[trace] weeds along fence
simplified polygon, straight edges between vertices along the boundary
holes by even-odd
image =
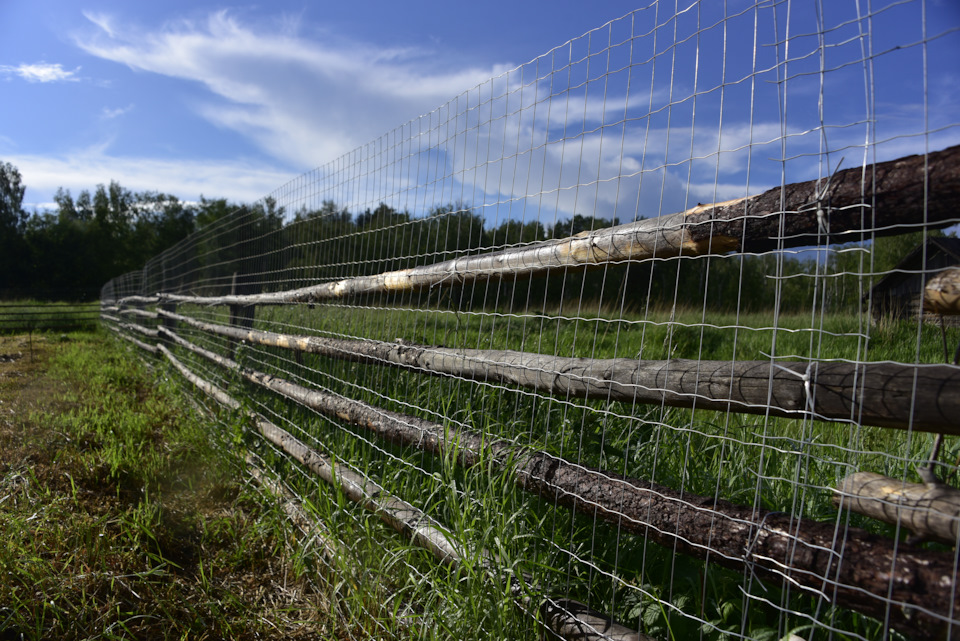
[[[933,88],[948,86],[960,32],[921,1],[842,5],[763,2],[747,5],[654,3],[555,48],[214,222],[101,290],[101,319],[136,349],[154,355],[213,409],[238,450],[294,496],[313,522],[304,563],[327,574],[340,634],[355,637],[703,639],[956,638],[960,629],[958,574],[960,371],[953,354],[960,335],[945,319],[958,312],[957,243],[948,233],[960,220],[960,121]]]

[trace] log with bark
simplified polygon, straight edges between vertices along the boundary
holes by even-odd
[[[679,551],[727,567],[785,583],[836,604],[889,623],[894,628],[916,639],[938,639],[960,609],[960,589],[954,555],[935,550],[917,549],[862,530],[731,503],[718,498],[679,492],[648,480],[632,478],[576,464],[542,452],[460,428],[385,410],[329,392],[310,389],[274,376],[241,367],[238,363],[199,347],[164,329],[180,345],[240,375],[249,381],[317,411],[371,431],[383,439],[454,459],[467,467],[482,461],[511,475],[518,485],[555,503],[606,521],[617,527]]]
[[[341,280],[298,289],[269,293],[206,297],[162,293],[162,300],[217,305],[248,305],[311,302],[365,294],[412,291],[466,284],[489,279],[525,278],[555,269],[574,267],[594,267],[615,262],[736,252],[755,252],[832,243],[846,243],[902,233],[920,223],[931,228],[947,226],[957,219],[956,204],[960,198],[960,145],[945,150],[840,171],[829,177],[776,187],[758,195],[694,207],[685,211],[496,252],[479,254],[412,268]],[[149,298],[135,297],[138,302]]]
[[[157,319],[157,313],[137,308],[128,308],[126,309],[120,309],[118,313],[122,316],[135,316],[148,319]]]
[[[411,537],[413,543],[428,550],[438,561],[451,566],[463,565],[464,552],[448,533],[418,508],[388,493],[380,486],[356,471],[317,452],[285,430],[252,411],[249,415],[259,433],[268,441],[289,455],[327,483],[340,489],[347,499],[378,515],[383,521],[399,532]],[[534,609],[546,627],[561,638],[571,641],[654,641],[648,637],[617,623],[610,618],[573,599],[533,598],[523,593],[517,581],[510,581],[512,594],[527,608],[536,601],[542,601],[540,607]],[[234,411],[242,409],[241,403],[220,388],[195,374],[175,357],[165,346],[158,344],[156,348],[187,380],[226,407]],[[491,555],[481,550],[479,557],[485,565],[490,565]],[[526,585],[532,583],[527,576]]]
[[[122,338],[130,342],[145,351],[156,354],[157,350],[155,346],[147,344],[123,332],[120,328],[110,325],[105,325],[108,329],[118,334]]]
[[[682,407],[796,418],[812,418],[894,428],[960,434],[960,369],[945,365],[909,365],[894,363],[727,361],[604,359],[571,358],[505,350],[452,349],[368,340],[351,340],[275,333],[216,324],[161,310],[159,316],[236,340],[311,353],[356,362],[400,367],[430,374],[442,374],[482,381],[510,384],[563,397]]]
[[[410,535],[417,544],[429,550],[439,561],[456,564],[460,561],[461,553],[445,531],[435,525],[419,510],[410,504],[389,495],[381,487],[354,471],[336,464],[329,458],[320,454],[275,424],[257,416],[253,418],[255,427],[264,438],[285,452],[327,483],[339,486],[348,499],[363,506],[379,516],[397,531]],[[216,386],[198,377],[187,368],[163,345],[159,343],[158,348],[187,380],[228,408],[238,410],[241,404]]]

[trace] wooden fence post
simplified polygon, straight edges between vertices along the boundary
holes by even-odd
[[[256,304],[229,304],[229,325],[247,329],[252,329],[256,311]],[[237,295],[237,281],[238,273],[234,272],[231,285],[231,295]],[[239,345],[240,341],[234,339],[230,339],[231,352],[236,356],[236,351]]]
[[[168,316],[161,314],[159,319],[159,323],[162,328],[176,332],[178,323],[177,320]],[[158,307],[161,311],[175,314],[177,309],[177,303],[170,301],[163,301],[158,303]],[[163,343],[172,344],[168,334],[161,332],[159,338]]]

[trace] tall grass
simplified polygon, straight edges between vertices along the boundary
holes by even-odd
[[[929,454],[930,437],[909,432],[837,423],[551,397],[498,385],[347,362],[234,343],[180,329],[193,340],[236,356],[244,365],[396,411],[406,412],[539,448],[582,464],[692,492],[818,520],[837,521],[831,488],[851,471],[875,471],[916,481],[915,466]],[[827,638],[830,626],[872,638],[883,625],[791,591],[788,584],[774,585],[683,556],[596,521],[590,514],[574,514],[522,493],[507,479],[482,464],[470,471],[411,449],[385,444],[357,428],[345,426],[233,381],[259,410],[287,418],[299,437],[368,473],[391,492],[420,507],[447,526],[469,550],[495,550],[504,574],[524,572],[543,589],[610,609],[614,616],[660,638],[725,638],[729,634],[773,639],[805,626],[804,638]],[[914,322],[886,322],[873,326],[859,315],[704,313],[700,310],[650,310],[643,316],[620,315],[616,310],[566,315],[486,313],[404,309],[374,304],[356,306],[330,305],[258,309],[257,326],[263,329],[481,349],[511,349],[591,358],[766,360],[770,358],[943,363],[940,329]],[[453,573],[409,558],[409,544],[340,502],[324,488],[290,470],[290,464],[276,456],[270,460],[324,513],[324,518],[358,537],[374,575],[381,568],[376,559],[407,559],[390,563],[391,590],[437,617],[428,627],[466,638],[518,635],[524,628],[499,581],[480,570]],[[852,515],[848,523],[890,536],[898,535],[890,526]],[[186,314],[228,323],[224,311],[183,307]],[[952,438],[942,459],[952,462],[960,449]],[[195,358],[211,377],[223,376]]]

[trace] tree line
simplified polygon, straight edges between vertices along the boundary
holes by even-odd
[[[354,213],[327,200],[318,208],[288,212],[269,197],[252,205],[202,197],[194,204],[158,191],[132,192],[114,181],[74,195],[61,188],[54,197],[55,209],[29,213],[21,206],[26,188],[16,167],[0,161],[0,297],[53,296],[59,298],[95,298],[101,286],[115,276],[143,268],[144,291],[175,291],[206,295],[272,291],[429,264],[467,254],[500,249],[572,235],[622,222],[577,215],[546,225],[539,221],[506,220],[493,224],[464,203],[439,204],[423,216],[384,205]],[[571,269],[530,280],[507,279],[450,290],[446,303],[464,307],[534,309],[579,306],[581,302],[638,311],[648,306],[760,311],[779,305],[782,312],[808,309],[850,310],[860,306],[870,284],[858,274],[888,270],[923,238],[920,233],[831,253],[826,259],[809,256],[746,255],[658,260],[605,266],[593,269]]]
[[[83,190],[75,197],[67,190],[61,188],[55,193],[55,209],[29,213],[22,207],[26,189],[18,169],[9,163],[0,162],[0,297],[53,297],[66,299],[95,298],[104,282],[119,274],[141,267],[147,259],[193,232],[205,211],[219,205],[219,201],[202,201],[195,205],[185,203],[173,196],[159,192],[133,192],[114,181],[106,185],[99,185],[92,191]]]

